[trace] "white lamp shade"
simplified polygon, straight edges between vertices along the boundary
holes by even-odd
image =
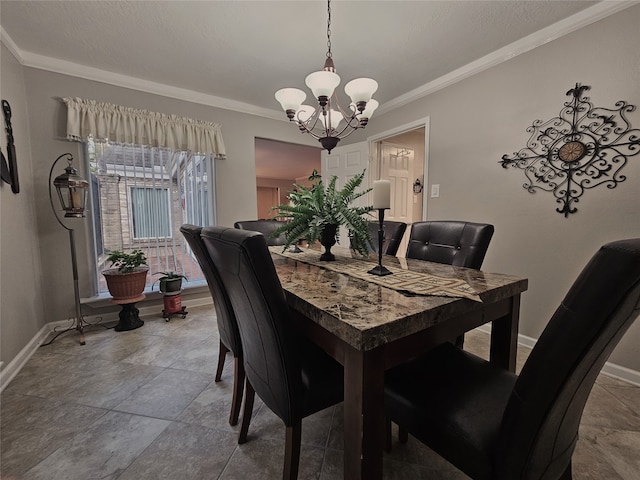
[[[371,118],[374,112],[377,108],[379,106],[379,102],[374,99],[372,99],[367,102],[365,109],[362,113],[363,114],[358,114],[357,117],[359,119],[363,118],[367,118],[367,119]]]
[[[353,103],[364,102],[368,102],[376,91],[378,87],[378,83],[374,80],[369,78],[359,78],[348,82],[345,86],[345,92],[351,99]]]
[[[297,111],[296,114],[296,118],[302,122],[306,122],[313,114],[315,110],[315,108],[309,105],[301,105]]]
[[[320,114],[320,118],[326,130],[327,127],[326,122],[330,115],[330,120],[329,129],[337,129],[343,118],[342,114],[338,110],[331,109],[329,114],[327,116]]]
[[[333,72],[323,70],[321,71],[314,72],[308,75],[305,80],[306,85],[312,90],[314,97],[318,98],[322,96],[331,97],[335,89],[340,84],[340,79],[339,75]]]
[[[275,97],[280,103],[284,111],[291,110],[297,111],[302,103],[306,98],[306,93],[300,89],[292,88],[284,88],[279,90],[275,93]]]

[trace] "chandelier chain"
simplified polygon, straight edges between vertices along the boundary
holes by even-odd
[[[330,0],[328,2],[327,11],[328,15],[327,26],[327,46],[328,50],[326,55],[328,59],[332,57],[331,46],[331,13],[331,11]]]

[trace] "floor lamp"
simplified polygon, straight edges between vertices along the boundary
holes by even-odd
[[[84,218],[87,195],[89,185],[87,181],[78,175],[78,170],[72,165],[73,157],[69,152],[59,156],[52,165],[49,175],[49,199],[52,210],[59,224],[69,232],[75,299],[75,314],[74,325],[57,333],[46,345],[50,344],[60,335],[71,330],[77,330],[80,336],[80,344],[85,346],[84,328],[87,323],[82,315],[79,292],[76,249],[75,242],[74,229],[68,227],[62,222],[54,205],[51,184],[55,186],[61,206],[65,213],[64,218]],[[68,163],[64,173],[58,176],[52,181],[53,170],[58,162],[65,157]]]

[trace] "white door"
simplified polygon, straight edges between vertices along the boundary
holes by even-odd
[[[413,214],[413,198],[412,181],[414,153],[412,149],[405,147],[384,142],[382,142],[381,163],[381,178],[390,180],[391,184],[391,207],[389,211],[385,213],[385,218],[391,221],[403,222],[409,224],[412,222]]]
[[[369,167],[369,142],[362,142],[360,143],[334,148],[330,154],[324,149],[321,154],[321,171],[323,183],[327,185],[331,177],[335,175],[337,177],[336,188],[341,189],[350,179]],[[339,237],[339,245],[348,248],[349,246],[348,234],[346,228],[341,227]],[[369,195],[358,198],[353,205],[364,206],[370,201]],[[370,178],[367,171],[365,179],[361,185],[361,190],[368,188]]]

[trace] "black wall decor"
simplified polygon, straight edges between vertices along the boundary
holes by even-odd
[[[622,100],[617,102],[614,109],[595,107],[584,94],[591,87],[578,84],[565,94],[573,98],[565,103],[559,115],[545,122],[537,120],[525,130],[532,133],[525,147],[509,157],[506,153],[499,163],[505,168],[512,166],[523,170],[528,181],[522,185],[531,193],[541,190],[552,192],[561,207],[555,210],[567,217],[578,210],[575,205],[586,190],[602,185],[612,189],[627,178],[620,173],[627,162],[627,158],[640,154],[640,130],[632,129],[626,115],[637,108]]]
[[[1,151],[0,152],[0,178],[10,185],[14,194],[19,194],[19,185],[16,154],[14,143],[13,132],[11,122],[11,108],[8,102],[4,98],[1,102],[5,123],[5,129],[7,137],[7,151],[8,163]]]

